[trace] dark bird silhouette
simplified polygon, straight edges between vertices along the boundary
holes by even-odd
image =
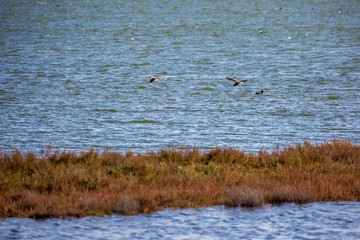
[[[238,86],[242,84],[248,80],[242,80],[240,81],[234,78],[231,78],[227,77],[225,78],[234,82],[234,85],[232,86]]]
[[[261,91],[257,91],[256,94],[263,95],[263,91],[264,92],[262,89]]]
[[[144,75],[150,77],[150,82],[152,82],[150,83],[155,82],[159,79],[164,79],[164,78],[152,76],[153,75],[143,74]]]

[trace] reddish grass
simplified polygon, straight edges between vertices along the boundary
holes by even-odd
[[[255,189],[253,189],[246,187],[233,186],[228,193],[225,205],[231,207],[238,207],[238,206],[254,208],[252,207],[259,207],[263,205],[264,203],[264,198],[262,192],[259,191]]]
[[[264,204],[281,204],[291,202],[300,204],[317,201],[360,201],[360,147],[352,144],[347,140],[335,140],[314,146],[308,142],[281,150],[277,149],[270,153],[261,151],[257,154],[247,154],[232,148],[216,149],[203,152],[196,147],[187,149],[161,149],[157,152],[149,151],[144,154],[135,154],[129,151],[124,154],[106,150],[102,153],[92,148],[81,153],[53,151],[49,148],[39,156],[31,152],[24,154],[18,151],[7,153],[0,153],[0,217],[29,217],[37,219],[55,217],[80,217],[91,215],[148,213],[166,208],[182,208],[218,205],[252,207],[258,207]]]

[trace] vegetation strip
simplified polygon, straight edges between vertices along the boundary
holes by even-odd
[[[348,140],[335,139],[315,146],[307,142],[303,145],[290,146],[282,150],[276,149],[271,153],[261,151],[256,154],[247,153],[231,148],[218,148],[203,152],[197,148],[179,149],[168,148],[157,151],[149,151],[143,154],[133,154],[130,150],[124,154],[107,150],[101,153],[93,148],[80,153],[64,151],[53,151],[50,147],[40,157],[31,151],[23,154],[19,151],[8,153],[0,152],[0,217],[28,217],[37,219],[71,217],[81,217],[90,215],[131,214],[149,213],[167,208],[193,208],[217,205],[225,205],[229,207],[260,207],[265,204],[302,203],[325,201],[360,201],[360,146],[354,145]]]

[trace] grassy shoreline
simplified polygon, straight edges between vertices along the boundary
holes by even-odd
[[[82,217],[90,215],[129,214],[149,213],[167,208],[193,208],[218,205],[225,205],[229,207],[259,207],[264,204],[303,203],[326,201],[360,201],[360,147],[347,140],[336,139],[316,145],[307,142],[281,150],[275,149],[272,153],[261,151],[256,154],[247,153],[230,148],[218,148],[208,151],[201,151],[195,147],[187,149],[161,149],[157,152],[149,151],[143,154],[134,154],[129,151],[125,154],[107,150],[100,152],[92,148],[85,152],[80,153],[63,151],[52,152],[51,148],[40,156],[30,152],[23,154],[18,151],[10,153],[0,153],[0,218],[28,217],[37,219],[71,217]]]

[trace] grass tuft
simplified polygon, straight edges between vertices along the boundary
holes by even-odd
[[[259,191],[255,189],[250,188],[246,187],[234,186],[229,190],[225,204],[226,206],[231,207],[239,207],[237,206],[252,208],[257,207],[261,207],[264,203],[264,199],[263,194]]]
[[[126,215],[131,215],[138,214],[140,211],[140,207],[139,202],[135,199],[131,197],[127,196],[120,196],[117,201],[114,207],[113,208],[114,213]]]
[[[302,204],[310,202],[311,197],[306,193],[300,191],[292,186],[281,186],[272,190],[269,196],[269,200],[268,202],[272,204],[295,203]]]

